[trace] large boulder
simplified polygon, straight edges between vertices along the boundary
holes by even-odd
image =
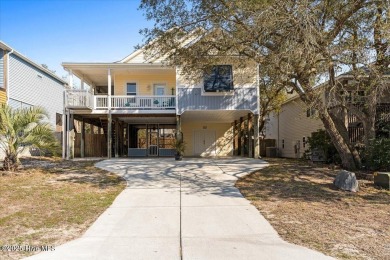
[[[335,179],[333,183],[339,189],[353,192],[357,192],[359,188],[358,185],[358,181],[357,181],[355,173],[344,170],[342,170],[337,174]]]

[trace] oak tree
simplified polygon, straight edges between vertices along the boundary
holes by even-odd
[[[212,64],[225,61],[227,56],[242,64],[252,62],[272,73],[274,81],[292,88],[307,107],[315,107],[323,124],[341,157],[343,166],[348,169],[355,169],[361,166],[360,156],[354,144],[350,141],[345,123],[340,115],[343,110],[353,112],[364,122],[365,140],[375,137],[375,128],[376,106],[384,92],[388,91],[388,84],[383,80],[389,65],[389,0],[288,0],[284,1],[266,0],[143,0],[140,7],[144,10],[147,18],[154,21],[154,27],[142,31],[145,37],[145,48],[149,58],[163,57],[167,65],[180,65],[184,74],[195,75]],[[349,87],[336,76],[348,71],[356,87],[363,89],[363,106],[351,101],[346,97]]]

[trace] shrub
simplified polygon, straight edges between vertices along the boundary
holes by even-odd
[[[314,149],[320,150],[324,153],[326,160],[327,163],[340,163],[341,161],[340,157],[336,149],[331,140],[329,134],[324,130],[320,129],[315,132],[311,132],[311,137],[308,137],[309,151],[311,151]]]
[[[377,139],[371,140],[369,147],[365,149],[362,153],[362,160],[364,165],[367,169],[374,170],[384,170],[389,171],[390,169],[390,139],[388,138],[381,138]]]
[[[53,153],[59,149],[59,145],[55,137],[52,129],[50,125],[47,121],[48,116],[45,110],[40,107],[35,107],[19,109],[14,109],[7,105],[2,105],[0,108],[0,144],[5,153],[5,157],[3,165],[4,169],[8,171],[16,171],[20,163],[18,157],[24,147],[29,146],[44,151]]]

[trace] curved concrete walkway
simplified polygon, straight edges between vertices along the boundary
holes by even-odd
[[[260,168],[265,167],[266,163],[260,160],[235,158],[225,159],[187,159],[177,162],[170,158],[157,158],[155,159],[112,159],[97,163],[98,167],[114,172],[124,177],[128,183],[128,187],[118,196],[114,202],[80,238],[57,247],[55,251],[42,253],[30,258],[33,259],[203,259],[300,259],[333,259],[318,252],[283,241],[272,227],[249,201],[245,200],[234,185],[237,178]]]

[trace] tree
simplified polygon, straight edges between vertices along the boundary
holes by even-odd
[[[5,153],[5,157],[3,166],[5,170],[12,171],[17,170],[19,163],[18,155],[20,154],[25,146],[31,146],[42,150],[54,152],[58,147],[58,143],[55,138],[52,130],[50,124],[44,121],[48,116],[44,109],[39,107],[35,107],[19,109],[14,109],[6,104],[0,107],[0,142],[1,148]]]
[[[366,0],[305,0],[301,1],[289,0],[285,1],[267,0],[238,0],[234,1],[218,0],[143,0],[140,7],[145,11],[147,18],[155,22],[153,28],[141,31],[145,37],[145,47],[148,57],[163,57],[168,65],[180,65],[184,73],[193,74],[205,68],[203,65],[233,55],[258,64],[275,73],[277,82],[291,87],[299,96],[306,106],[316,108],[323,123],[341,157],[343,168],[355,169],[361,166],[360,156],[356,148],[349,140],[348,132],[338,113],[341,108],[358,113],[361,119],[370,119],[365,123],[366,139],[372,138],[372,127],[375,123],[375,109],[381,94],[389,86],[384,83],[383,76],[389,63],[389,0],[370,1]],[[364,87],[366,104],[364,108],[358,107],[351,103],[343,102],[342,84],[337,80],[337,74],[352,70],[358,85]],[[321,88],[315,88],[322,82],[328,82]]]
[[[273,112],[279,112],[283,103],[286,99],[287,95],[286,94],[286,89],[283,83],[279,81],[279,79],[276,74],[272,71],[267,71],[267,68],[263,68],[259,70],[259,93],[260,95],[259,100],[260,104],[259,119],[259,127],[258,131],[262,132],[265,127],[268,116]]]

